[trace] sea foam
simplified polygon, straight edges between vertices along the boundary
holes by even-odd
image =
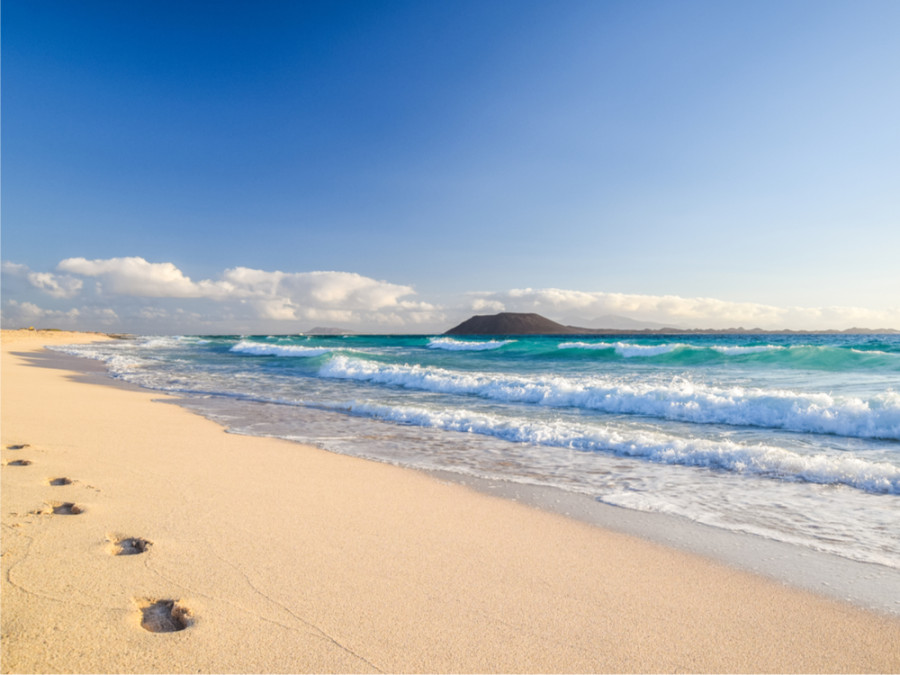
[[[700,347],[683,343],[668,343],[644,345],[622,342],[591,342],[577,341],[560,343],[556,348],[561,349],[614,350],[616,354],[625,358],[642,357],[652,357],[679,351],[695,352],[710,351],[725,355],[736,355],[753,354],[787,349],[777,345],[760,345],[738,346],[717,345]]]
[[[604,342],[563,342],[558,345],[558,349],[614,350],[620,356],[625,358],[640,357],[651,357],[669,353],[689,346],[677,343],[667,343],[656,345],[643,345],[619,342],[612,343]]]
[[[320,348],[306,347],[295,345],[287,345],[265,344],[248,341],[241,341],[231,347],[229,351],[237,353],[259,356],[313,357],[331,353],[331,348]]]
[[[609,452],[617,455],[645,459],[656,463],[709,468],[737,473],[759,475],[786,480],[841,485],[879,494],[900,494],[900,468],[887,462],[875,462],[856,457],[815,453],[806,455],[784,448],[763,444],[741,444],[726,440],[712,440],[680,437],[648,431],[631,430],[627,432],[611,428],[572,424],[563,425],[531,419],[505,417],[462,409],[438,410],[409,406],[387,406],[354,401],[346,406],[351,412],[393,422],[487,435],[511,441],[597,452]]]
[[[464,341],[441,337],[429,339],[428,347],[432,349],[440,349],[452,351],[475,351],[494,350],[515,342],[515,340]]]
[[[573,407],[612,413],[645,415],[686,422],[751,426],[855,437],[900,440],[900,394],[888,391],[866,400],[823,393],[801,393],[788,390],[710,386],[677,376],[666,383],[605,378],[600,376],[577,378],[561,376],[519,376],[500,373],[452,371],[431,366],[388,364],[335,354],[319,371],[320,376],[372,382],[447,394],[473,395],[492,400],[556,407]]]

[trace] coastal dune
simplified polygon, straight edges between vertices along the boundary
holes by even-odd
[[[336,454],[282,440],[227,434],[221,426],[172,404],[171,396],[103,383],[103,377],[68,370],[64,359],[48,356],[42,345],[104,339],[100,335],[31,331],[2,332],[2,672],[899,672],[900,620],[807,593],[696,556],[481,493],[410,470]]]

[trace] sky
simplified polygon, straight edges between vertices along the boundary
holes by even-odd
[[[141,333],[291,333],[322,326],[369,332],[440,332],[477,313],[532,311],[573,326],[600,327],[614,316],[683,327],[797,329],[900,327],[900,2],[867,0],[587,0],[241,1],[235,0],[3,0],[2,11],[2,221],[0,225],[2,324]]]

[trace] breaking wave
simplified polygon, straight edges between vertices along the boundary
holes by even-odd
[[[332,352],[331,348],[316,348],[293,345],[285,345],[265,344],[248,341],[241,341],[230,348],[230,352],[260,356],[316,357]]]
[[[805,455],[783,448],[763,444],[753,445],[741,444],[726,440],[687,439],[648,431],[623,433],[609,428],[558,424],[519,418],[508,418],[465,410],[436,410],[407,406],[388,406],[357,402],[348,406],[350,412],[393,422],[487,435],[512,441],[598,452],[610,452],[620,456],[635,457],[659,463],[708,468],[789,480],[825,484],[839,484],[874,493],[885,494],[900,494],[900,468],[886,462],[875,462],[851,456],[831,456],[819,453]]]
[[[457,340],[450,338],[429,338],[428,347],[432,349],[440,349],[452,351],[478,351],[498,349],[516,341],[514,340],[465,341]]]
[[[472,395],[496,401],[522,403],[554,407],[573,407],[612,413],[645,415],[686,422],[751,426],[854,437],[900,440],[900,394],[889,391],[866,400],[823,393],[802,393],[786,390],[734,387],[717,387],[694,383],[679,376],[666,383],[618,380],[592,376],[577,379],[561,376],[523,376],[495,373],[454,371],[430,366],[387,364],[335,354],[319,371],[320,376],[371,382],[445,394]]]

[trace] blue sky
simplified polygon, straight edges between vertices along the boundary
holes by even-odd
[[[441,331],[475,312],[531,311],[581,326],[609,314],[679,325],[813,328],[863,326],[900,328],[900,2],[812,2],[443,0],[402,2],[4,0],[2,7],[2,323],[148,332],[289,332],[326,324],[361,330]]]

